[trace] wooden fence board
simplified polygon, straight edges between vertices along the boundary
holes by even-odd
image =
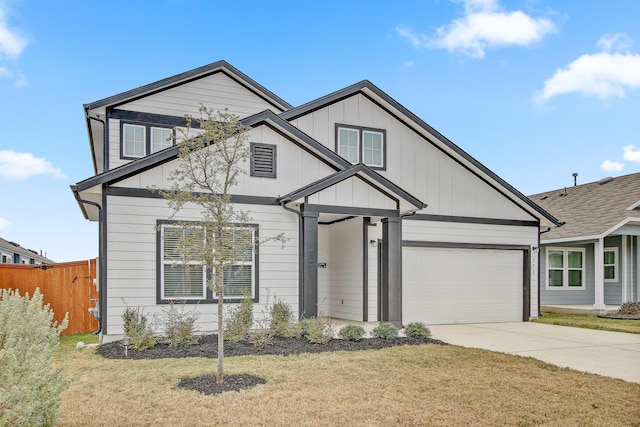
[[[90,300],[98,298],[97,290],[93,283],[96,276],[96,259],[89,260],[41,265],[30,265],[0,264],[0,289],[19,289],[21,296],[28,292],[31,296],[36,288],[40,288],[45,304],[49,304],[54,313],[54,320],[61,321],[64,317],[65,313],[69,312],[69,326],[63,333],[63,335],[94,331],[98,329],[98,322],[88,310],[96,304]],[[43,266],[48,269],[43,270]]]

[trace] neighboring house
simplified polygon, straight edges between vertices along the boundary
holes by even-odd
[[[203,286],[204,270],[183,281],[171,266],[170,210],[164,200],[147,188],[152,185],[168,188],[167,175],[177,164],[178,148],[165,143],[167,136],[186,125],[185,115],[197,116],[200,104],[238,114],[247,127],[253,156],[233,193],[232,202],[250,213],[254,234],[266,237],[283,233],[288,240],[282,248],[278,242],[262,244],[225,284],[230,303],[239,302],[243,291],[250,290],[258,315],[277,297],[292,306],[296,313],[309,317],[321,314],[344,320],[443,323],[522,321],[538,315],[538,267],[536,251],[540,230],[559,225],[557,220],[374,85],[365,80],[295,108],[223,60],[175,76],[84,105],[95,175],[71,187],[86,218],[100,222],[100,279],[102,330],[108,339],[122,334],[121,314],[127,305],[143,308],[150,315],[160,312],[172,299],[198,304],[200,331],[215,329],[215,296]],[[176,220],[198,219],[198,208],[183,209]]]
[[[592,304],[594,309],[605,309],[605,305],[619,305],[624,302],[639,301],[640,283],[638,237],[640,233],[640,173],[613,178],[605,178],[600,181],[556,190],[530,196],[532,200],[566,223],[541,234],[541,305],[553,305]]]
[[[55,262],[36,252],[36,251],[22,247],[17,243],[0,238],[0,264],[32,264],[36,265],[43,264],[49,264]]]

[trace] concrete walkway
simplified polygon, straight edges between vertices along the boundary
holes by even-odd
[[[640,383],[640,334],[621,333],[551,325],[527,322],[509,323],[444,325],[429,325],[433,338],[455,345],[482,349],[535,358],[558,366],[620,379],[631,382]]]

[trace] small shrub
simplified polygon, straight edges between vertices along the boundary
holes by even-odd
[[[18,291],[3,289],[0,295],[0,426],[50,426],[55,424],[58,418],[62,391],[68,387],[69,383],[61,374],[61,368],[54,369],[54,354],[59,345],[59,335],[68,325],[67,315],[59,325],[53,321],[54,314],[49,305],[43,306],[43,297],[38,288],[30,299],[29,294],[21,297]]]
[[[428,327],[427,327],[421,322],[413,322],[408,324],[405,330],[405,336],[412,338],[419,339],[425,339],[431,337],[431,332]]]
[[[195,334],[196,330],[196,323],[198,315],[195,309],[189,313],[184,312],[185,304],[181,304],[180,310],[177,309],[174,303],[170,303],[168,309],[163,310],[163,329],[167,343],[171,346],[184,346],[196,343],[198,339]]]
[[[398,330],[393,324],[389,323],[381,323],[380,325],[373,329],[372,333],[374,338],[391,339],[398,337]]]
[[[302,319],[301,319],[297,326],[299,331],[299,335],[302,337],[308,338],[309,332],[309,327],[311,323],[311,319],[304,318]]]
[[[340,338],[350,341],[358,341],[364,337],[365,331],[363,327],[358,325],[350,325],[345,326],[341,328],[338,334]]]
[[[157,339],[150,325],[149,325],[142,309],[138,308],[132,308],[127,306],[122,315],[124,333],[125,333],[125,340],[137,350],[143,350],[152,347],[157,344]]]
[[[248,335],[249,342],[250,342],[255,346],[259,348],[264,348],[272,343],[273,337],[273,331],[268,328],[259,328],[249,332]]]
[[[321,315],[316,318],[308,319],[309,321],[307,328],[307,337],[310,342],[316,344],[325,344],[332,339],[333,335],[333,325],[330,319]]]
[[[224,339],[231,342],[238,342],[244,339],[247,335],[253,323],[253,302],[250,295],[245,294],[239,305],[234,308],[230,308],[228,312],[228,317],[225,323],[224,335]]]
[[[291,306],[280,300],[276,299],[275,303],[269,308],[270,328],[274,336],[289,338],[299,335],[293,323],[294,315]]]
[[[622,304],[619,310],[619,314],[621,314],[640,315],[640,302],[628,302]]]

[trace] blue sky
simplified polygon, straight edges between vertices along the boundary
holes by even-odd
[[[82,104],[116,94],[223,58],[294,106],[314,99],[367,78],[526,195],[573,185],[572,173],[577,171],[579,184],[640,171],[640,4],[637,0],[583,1],[520,0],[315,1],[229,2],[173,0],[89,2],[85,1],[0,0],[0,236],[31,249],[42,250],[56,262],[86,259],[97,255],[97,225],[84,219],[68,186],[93,175]]]

